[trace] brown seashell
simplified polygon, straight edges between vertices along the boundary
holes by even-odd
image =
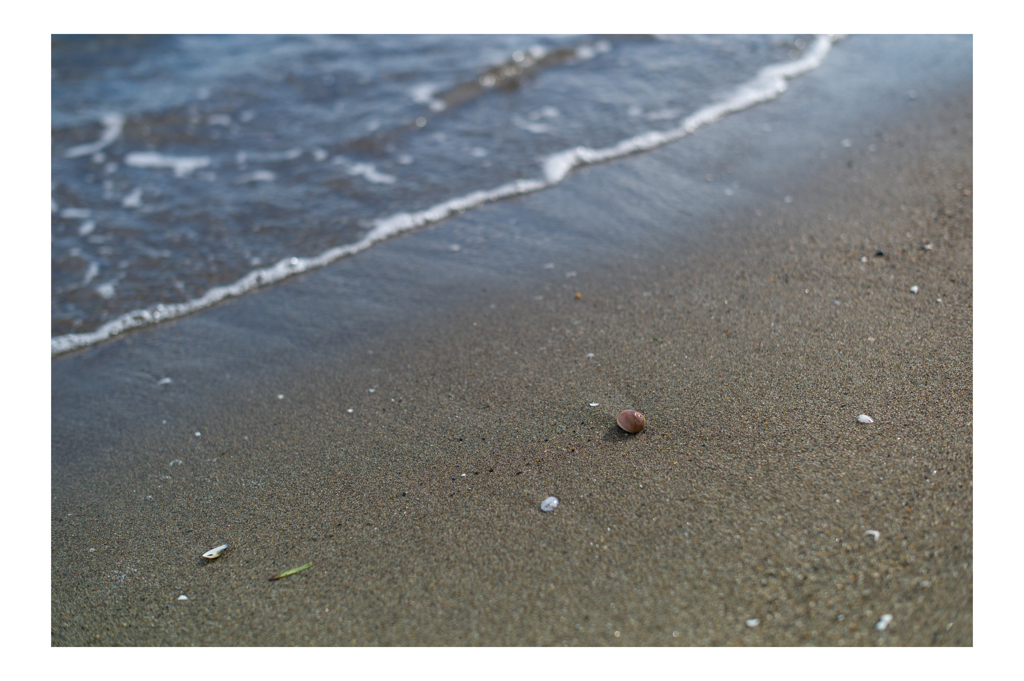
[[[638,433],[646,427],[646,419],[643,414],[635,410],[627,409],[619,413],[616,420],[618,426],[628,433]]]

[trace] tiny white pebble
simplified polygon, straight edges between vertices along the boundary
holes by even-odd
[[[862,256],[860,259],[860,260],[862,263],[866,263],[867,262],[867,258],[866,256]]]
[[[284,395],[282,394],[278,394],[277,397],[277,399],[282,400],[284,399]]]
[[[370,393],[374,393],[376,389],[377,388],[371,388],[367,390]]]
[[[870,424],[874,422],[874,419],[869,416],[865,414],[862,414],[857,417],[857,421],[864,424]]]
[[[463,477],[466,477],[466,473],[464,473],[460,475]]]
[[[540,507],[542,511],[547,512],[551,512],[558,506],[559,502],[557,498],[553,496],[549,496],[541,502]]]
[[[919,289],[919,287],[915,285],[910,287],[910,292],[915,294],[918,293]]]
[[[452,252],[457,252],[461,250],[461,249],[460,245],[456,244],[454,244],[449,247]]]
[[[186,595],[183,594],[179,596],[177,600],[181,601],[185,601],[189,599],[188,598]]]
[[[197,431],[196,430],[195,435],[196,437],[200,437],[201,436],[201,432]]]
[[[882,615],[879,621],[874,627],[879,631],[884,631],[893,619],[893,615],[887,613]]]
[[[753,628],[759,625],[761,621],[757,618],[752,618],[747,620],[746,621],[746,625],[749,627]]]
[[[589,353],[587,354],[586,354],[585,358],[590,359],[590,358],[594,358],[594,353]]]
[[[354,413],[354,409],[350,408],[348,410],[347,408],[347,413]]]

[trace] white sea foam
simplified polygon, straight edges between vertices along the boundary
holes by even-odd
[[[447,106],[444,101],[435,98],[434,95],[439,88],[436,84],[430,83],[424,83],[414,86],[410,91],[410,95],[414,102],[421,104],[427,104],[432,111],[443,111]]]
[[[76,146],[69,149],[65,152],[65,157],[69,158],[73,158],[92,154],[99,151],[109,145],[119,137],[123,129],[125,121],[125,116],[119,113],[114,112],[105,114],[101,118],[101,122],[104,127],[99,140],[95,142]]]
[[[89,284],[99,273],[99,265],[95,262],[90,262],[83,280],[83,285]]]
[[[122,206],[126,208],[138,208],[142,206],[143,190],[141,186],[136,188],[122,199]]]
[[[69,207],[62,210],[60,214],[61,218],[84,219],[91,217],[91,209]]]
[[[96,286],[95,289],[98,294],[105,299],[111,299],[115,294],[116,281],[111,281]]]
[[[715,122],[727,115],[775,98],[785,91],[788,80],[813,69],[820,65],[829,51],[834,38],[820,35],[800,59],[763,68],[753,79],[739,86],[725,99],[702,108],[685,118],[677,128],[663,132],[647,132],[622,141],[613,146],[602,149],[592,149],[582,146],[552,154],[543,163],[544,174],[548,183],[554,184],[560,181],[576,166],[606,161],[642,151],[646,151],[677,140],[694,132],[702,126]]]
[[[184,177],[196,170],[211,165],[211,159],[205,156],[195,157],[173,157],[154,152],[131,152],[125,156],[124,162],[128,165],[134,167],[152,169],[172,169],[176,177]]]
[[[272,171],[264,169],[256,170],[240,177],[236,183],[241,184],[260,182],[272,182],[276,180],[276,174]]]
[[[377,184],[394,184],[396,181],[396,177],[392,175],[380,172],[376,169],[374,165],[369,163],[353,162],[342,156],[336,156],[331,160],[331,164],[343,166],[348,174],[355,176],[361,176],[369,182]]]
[[[448,200],[417,212],[401,212],[376,220],[370,230],[357,242],[333,248],[311,258],[286,258],[269,267],[253,271],[232,284],[212,288],[202,296],[183,303],[161,304],[127,313],[103,325],[94,332],[60,336],[51,339],[51,356],[96,343],[129,330],[199,311],[230,297],[240,296],[259,287],[272,284],[299,273],[325,266],[341,258],[356,254],[390,238],[490,202],[537,191],[556,185],[576,166],[607,161],[658,147],[681,138],[727,115],[779,96],[786,88],[786,81],[820,66],[835,38],[820,35],[800,59],[764,68],[750,81],[736,88],[730,96],[691,114],[674,131],[641,133],[604,149],[593,149],[581,146],[552,154],[542,162],[544,179],[520,179],[489,190],[482,190]],[[126,162],[137,167],[172,167],[179,176],[209,164],[209,158],[176,159],[149,152],[137,152],[126,157]],[[371,181],[394,182],[393,176],[378,173],[372,165],[353,163],[340,156],[331,161],[344,166],[350,174],[361,175]]]

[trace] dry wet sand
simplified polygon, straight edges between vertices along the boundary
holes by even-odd
[[[496,288],[474,287],[451,304],[351,340],[333,357],[328,335],[315,323],[280,346],[266,333],[216,359],[198,358],[186,335],[232,305],[267,305],[269,291],[54,362],[51,608],[52,645],[180,645],[969,646],[973,644],[972,345],[972,103],[968,88],[937,93],[842,148],[837,139],[807,172],[779,176],[777,186],[715,211],[700,238],[617,244],[621,257]],[[684,154],[679,145],[586,172],[566,186],[476,212],[523,213],[526,220],[567,219],[565,207],[609,215],[644,193],[620,188],[646,172],[663,177]],[[64,402],[108,362],[139,380],[102,388],[90,404]],[[629,406],[647,414],[647,430],[629,437],[614,427],[615,413]],[[648,212],[687,217],[663,191]],[[236,360],[247,367],[228,378],[201,382]],[[222,542],[232,547],[214,562],[199,556]],[[313,567],[277,582],[268,576],[307,563]],[[383,258],[405,240],[396,240],[365,255]],[[167,337],[162,356],[138,347]],[[552,514],[538,509],[549,494],[561,500]],[[446,243],[436,232],[411,236]]]

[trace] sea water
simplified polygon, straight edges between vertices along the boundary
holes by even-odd
[[[676,141],[721,118],[783,94],[787,81],[820,65],[835,38],[808,36],[373,36],[56,36],[52,39],[51,228],[51,352],[57,354],[109,338],[125,330],[179,316],[360,252],[386,240],[486,203],[552,187],[581,165],[606,162]]]

